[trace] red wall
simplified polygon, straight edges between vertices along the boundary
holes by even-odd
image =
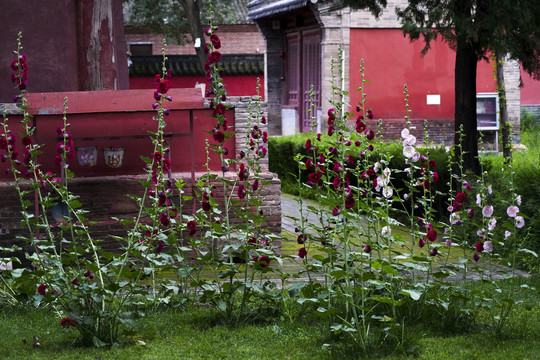
[[[365,74],[365,79],[371,81],[364,86],[368,101],[366,106],[373,109],[374,114],[377,118],[388,119],[396,119],[403,118],[405,114],[403,88],[404,84],[408,85],[410,117],[421,119],[454,119],[454,73],[455,53],[442,41],[435,41],[431,44],[431,48],[423,58],[420,53],[424,45],[422,41],[411,42],[405,37],[400,29],[351,29],[350,68],[350,82],[351,90],[355,89],[361,85],[360,62],[364,58]],[[493,78],[491,65],[484,61],[478,63],[477,92],[495,92],[495,82]],[[441,101],[440,105],[426,105],[426,98],[427,94],[440,95]],[[350,91],[351,105],[353,109],[360,100],[360,92],[356,91]]]
[[[69,162],[70,168],[77,177],[87,177],[143,174],[145,165],[140,156],[151,157],[153,153],[153,145],[148,135],[148,131],[155,131],[157,124],[152,118],[157,114],[152,110],[153,90],[125,90],[113,91],[28,94],[29,112],[33,114],[36,127],[33,141],[44,145],[39,161],[45,171],[59,172],[59,168],[55,163],[57,137],[56,128],[63,125],[62,107],[64,96],[68,96],[68,121],[71,125],[68,130],[72,133],[75,147],[86,146],[98,146],[98,159],[95,167],[81,167],[76,158]],[[164,105],[172,112],[165,118],[167,125],[164,130],[165,134],[171,134],[170,143],[172,168],[173,172],[191,172],[191,152],[193,150],[194,172],[205,172],[206,153],[204,145],[207,138],[210,144],[216,143],[207,132],[215,128],[215,120],[210,115],[210,110],[204,108],[203,99],[197,89],[174,89],[167,93],[174,99]],[[103,158],[102,149],[107,147],[121,147],[125,149],[122,168],[106,168]],[[234,136],[226,141],[231,157],[235,154]],[[213,170],[219,170],[221,166],[217,157],[212,155],[210,165]],[[234,110],[230,109],[225,113],[234,131]],[[7,164],[0,164],[0,179],[11,178],[4,173]],[[16,116],[10,116],[10,123],[20,124]],[[19,138],[16,145],[21,155],[23,148]],[[192,134],[190,130],[190,116],[192,116]]]
[[[521,105],[540,105],[540,80],[535,80],[527,73],[521,68],[521,80],[523,85],[521,89]]]
[[[245,75],[229,76],[225,75],[223,78],[229,96],[243,96],[256,95],[257,78],[261,78],[259,82],[261,86],[259,92],[260,96],[264,98],[264,75]],[[172,84],[173,88],[193,88],[198,83],[207,84],[205,76],[174,76],[172,79]],[[154,89],[155,87],[153,77],[130,77],[130,89]]]

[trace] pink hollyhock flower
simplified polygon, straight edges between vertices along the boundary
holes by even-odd
[[[490,184],[487,189],[488,190],[488,194],[490,194],[491,196],[492,192],[492,187]]]
[[[463,187],[464,186],[469,192],[471,190],[471,186],[467,183],[464,183]]]
[[[301,248],[300,248],[298,252],[298,256],[303,259],[307,254],[307,250],[303,247]]]
[[[492,252],[493,248],[492,243],[492,241],[488,241],[490,240],[484,242],[484,251],[489,253]]]
[[[521,216],[516,216],[515,220],[515,224],[516,228],[522,228],[525,224],[524,218]]]
[[[519,208],[516,206],[509,206],[507,209],[507,215],[510,217],[514,218],[518,215],[519,211]]]
[[[519,195],[517,195],[516,200],[517,205],[521,205],[521,196]]]
[[[494,212],[493,206],[489,205],[490,206],[484,206],[482,210],[482,213],[484,217],[491,217],[493,214],[493,210]]]
[[[448,239],[445,241],[445,245],[448,247],[451,247],[452,243],[450,239]]]
[[[496,225],[497,221],[493,216],[492,218],[490,218],[488,225],[488,229],[489,231],[493,231]]]
[[[481,196],[482,195],[478,194],[476,196],[476,204],[479,206],[481,206],[482,198],[481,200]]]
[[[505,232],[505,239],[509,238],[511,236],[511,232],[507,230]]]
[[[371,252],[371,248],[370,245],[364,245],[363,250],[364,252],[369,254]]]
[[[391,227],[389,226],[384,226],[381,231],[381,235],[384,237],[389,237],[391,234]]]

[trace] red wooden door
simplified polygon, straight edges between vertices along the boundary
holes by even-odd
[[[321,38],[319,29],[292,33],[287,35],[286,95],[285,104],[289,107],[293,107],[298,111],[299,127],[299,132],[306,132],[310,131],[312,126],[311,121],[312,116],[316,117],[316,111],[320,109],[321,101],[320,97],[321,85]],[[315,106],[314,113],[309,113],[310,105],[310,90],[313,85],[313,92],[312,101]]]

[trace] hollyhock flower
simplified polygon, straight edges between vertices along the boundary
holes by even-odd
[[[244,185],[239,185],[237,192],[237,194],[240,199],[244,199],[247,193],[247,191]]]
[[[492,241],[488,241],[490,240],[486,241],[485,241],[483,246],[484,250],[484,251],[489,253],[492,252],[493,248],[492,243]]]
[[[429,229],[431,230],[428,230],[426,236],[428,240],[433,242],[434,241],[437,239],[437,234],[433,229]]]
[[[410,134],[406,139],[405,138],[403,142],[405,145],[409,145],[412,146],[416,144],[416,137],[414,135]]]
[[[160,215],[159,220],[162,225],[166,227],[170,225],[170,220],[167,212],[165,212]]]
[[[475,248],[476,248],[476,252],[479,253],[483,251],[484,249],[484,243],[480,241],[476,243]]]
[[[333,214],[333,216],[338,216],[340,211],[340,208],[336,206],[337,207],[334,207],[332,212]]]
[[[510,217],[514,218],[518,215],[519,211],[519,208],[516,206],[509,206],[507,209],[507,215]]]
[[[384,186],[382,190],[382,193],[385,198],[391,198],[393,195],[393,189],[387,186]]]
[[[223,143],[225,139],[225,135],[220,131],[215,131],[213,134],[213,139],[218,142],[221,143]]]
[[[460,215],[457,213],[452,213],[450,216],[450,223],[453,225],[459,225],[461,224]]]
[[[438,254],[438,249],[436,248],[432,248],[430,254],[430,256],[434,257],[435,256]]]
[[[509,238],[511,236],[511,232],[507,230],[505,232],[505,239]]]
[[[261,145],[261,146],[258,147],[258,151],[257,153],[259,157],[264,158],[266,156],[267,152],[267,151],[266,147],[265,147]]]
[[[424,244],[425,246],[426,240],[425,238],[420,238],[418,242],[418,246],[421,248],[423,248]]]
[[[368,110],[367,112],[367,116],[369,119],[373,119],[374,117],[372,110]]]
[[[456,194],[456,198],[457,202],[462,204],[463,203],[466,201],[466,194],[464,192],[460,192]]]
[[[339,177],[335,177],[333,181],[333,185],[334,189],[338,189],[340,185],[341,181]]]
[[[219,49],[221,47],[221,43],[220,39],[217,35],[213,34],[211,35],[210,36],[210,41],[211,41],[213,46],[215,49]]]
[[[516,200],[517,205],[521,205],[521,195],[517,195]]]
[[[77,286],[78,284],[78,278],[76,278],[78,277],[74,278],[71,282],[72,285]]]
[[[38,286],[38,294],[43,295],[45,295],[47,287],[46,285],[42,284]]]
[[[329,126],[327,130],[327,134],[328,136],[332,136],[334,133],[334,128],[333,126]]]
[[[515,224],[516,228],[522,228],[525,224],[524,218],[521,216],[516,216],[515,219]]]
[[[381,235],[384,237],[388,237],[391,236],[391,227],[387,226],[384,226],[381,231]]]
[[[220,61],[222,56],[220,52],[218,51],[212,51],[208,56],[208,62],[211,64],[215,63]]]
[[[252,187],[253,191],[257,191],[259,186],[259,182],[258,179],[255,179],[252,185]]]
[[[318,172],[314,172],[309,175],[309,180],[314,184],[318,183],[321,180],[322,174]]]
[[[426,156],[425,155],[421,155],[420,159],[422,163],[424,163],[426,159]]]
[[[463,185],[469,192],[471,190],[471,186],[467,183],[464,183]]]
[[[310,158],[309,157],[306,161],[305,165],[307,170],[309,170],[313,168],[313,160]]]
[[[309,151],[311,151],[312,150],[311,139],[307,139],[305,143],[305,149]]]
[[[493,231],[496,225],[497,221],[494,217],[492,217],[489,222],[488,225],[488,229],[489,231]]]
[[[197,225],[196,221],[192,220],[191,220],[187,222],[187,229],[189,230],[190,234],[190,236],[193,236],[197,231]]]
[[[355,146],[358,147],[362,144],[361,143],[358,139],[356,142],[355,140]]]
[[[434,183],[438,182],[439,176],[437,172],[435,171],[433,171],[432,178],[433,176],[433,181]]]
[[[357,121],[356,124],[356,131],[359,133],[361,133],[365,131],[366,130],[366,126],[364,122],[360,121]]]
[[[265,130],[263,133],[263,139],[262,137],[263,143],[267,143],[268,141],[268,134]],[[319,140],[320,142],[320,139]]]
[[[303,259],[307,254],[307,250],[303,247],[301,248],[300,248],[298,252],[298,256]]]
[[[481,206],[481,202],[482,202],[481,196],[482,195],[478,194],[476,196],[476,204],[479,206]]]
[[[369,254],[371,252],[371,248],[370,245],[366,245],[368,244],[364,245],[363,250],[364,252]]]
[[[480,258],[478,254],[479,253],[475,253],[473,256],[473,259],[477,262],[478,262]]]
[[[347,197],[345,200],[345,207],[348,209],[352,208],[353,206],[354,208],[355,202],[355,201],[353,197]]]
[[[334,108],[330,108],[328,111],[328,116],[335,117],[335,110]]]
[[[452,243],[450,239],[448,239],[445,241],[445,245],[448,247],[451,247]]]
[[[85,277],[90,278],[88,279],[92,279],[94,278],[94,274],[89,270],[88,270],[82,275]]]
[[[157,91],[158,91],[162,94],[166,94],[171,87],[171,85],[170,80],[166,79],[163,80],[159,82],[161,83],[158,84]]]
[[[305,242],[306,239],[307,241],[307,236],[303,234],[299,234],[301,235],[298,235],[297,239],[297,243],[300,244],[304,244]]]
[[[422,183],[424,188],[427,190],[429,190],[431,186],[430,182],[428,181],[430,180],[424,180]]]
[[[405,129],[402,129],[401,133],[401,137],[402,139],[406,139],[409,135],[410,133],[408,128],[403,128]]]
[[[371,130],[370,129],[366,129],[365,132],[367,140],[371,140],[370,141],[374,139],[375,135],[375,133]]]
[[[430,168],[434,168],[436,166],[436,162],[434,160],[430,160],[429,159],[428,164]]]
[[[202,209],[205,211],[209,211],[211,208],[211,206],[209,202],[207,201],[203,201],[201,205]]]
[[[408,145],[403,148],[403,155],[407,158],[412,158],[415,152],[415,149],[411,146]]]
[[[482,210],[482,213],[484,217],[491,217],[494,211],[493,206],[489,205],[490,206],[484,206]]]
[[[420,159],[420,155],[421,156],[419,152],[414,152],[414,153],[411,158],[411,161],[416,162]]]
[[[469,212],[469,218],[473,218],[474,216],[474,210],[470,208],[468,209],[467,210],[468,214]]]
[[[488,194],[490,194],[491,196],[492,192],[492,187],[490,184],[487,189],[488,190]]]

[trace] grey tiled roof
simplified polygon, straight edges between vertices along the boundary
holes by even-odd
[[[308,0],[255,0],[247,3],[248,12],[248,16],[251,20],[255,20],[263,18],[282,14],[283,13],[306,6],[308,4]],[[310,0],[312,2],[316,4],[317,0]]]

